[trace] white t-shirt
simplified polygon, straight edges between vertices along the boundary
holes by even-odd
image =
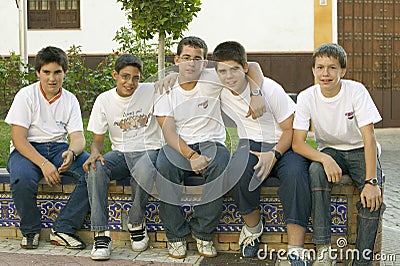
[[[340,150],[347,150],[364,147],[362,136],[359,128],[371,123],[375,124],[382,119],[369,93],[362,83],[350,80],[341,80],[341,88],[339,92],[335,97],[329,98],[324,97],[318,84],[312,86],[301,92],[297,98],[297,106],[294,124],[294,129],[303,130],[309,130],[311,120],[315,132],[314,136],[320,150],[327,147],[331,147]]]
[[[271,79],[265,77],[261,86],[262,96],[265,101],[267,112],[263,114],[263,116],[257,119],[254,119],[250,117],[246,118],[246,115],[248,111],[250,99],[250,88],[248,84],[246,88],[241,94],[236,96],[229,91],[229,89],[223,89],[221,95],[222,107],[222,111],[228,115],[235,123],[238,129],[238,135],[240,139],[250,139],[258,142],[277,143],[281,137],[282,131],[279,124],[285,120],[293,114],[295,110],[295,103],[285,92],[281,85]]]
[[[188,91],[183,90],[179,85],[177,81],[169,94],[163,94],[155,106],[155,116],[167,116],[174,117],[177,133],[188,145],[208,141],[215,141],[224,144],[226,136],[220,108],[220,100],[221,84],[216,74],[215,70],[203,70],[198,82],[192,90]]]
[[[14,100],[6,117],[5,122],[11,125],[17,125],[28,129],[27,141],[32,142],[37,142],[41,143],[50,142],[67,142],[67,138],[68,134],[78,131],[83,131],[83,127],[80,108],[78,100],[73,94],[62,88],[60,98],[50,104],[46,99],[40,90],[40,82],[37,82],[21,89],[15,96]],[[10,148],[10,152],[14,151],[14,147],[11,141]]]
[[[129,97],[122,97],[117,94],[116,88],[110,90],[102,93],[97,98],[92,109],[88,125],[88,130],[99,135],[105,134],[108,129],[110,139],[112,146],[112,150],[117,150],[123,152],[134,152],[161,148],[163,143],[162,132],[153,114],[153,108],[156,96],[154,92],[154,83],[140,83],[133,95]]]

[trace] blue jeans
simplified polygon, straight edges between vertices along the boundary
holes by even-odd
[[[10,179],[11,193],[20,219],[20,229],[23,235],[31,233],[39,233],[41,230],[41,214],[37,206],[38,183],[43,177],[41,169],[21,154],[16,149],[10,154],[7,165],[7,169],[10,174]],[[53,227],[55,231],[72,234],[81,228],[89,209],[89,205],[86,181],[85,180],[85,174],[82,165],[90,155],[84,151],[72,163],[68,170],[62,174],[75,177],[78,181],[65,206],[54,223]],[[48,143],[31,143],[36,150],[58,168],[63,163],[62,153],[68,149],[69,144],[65,143],[50,142]]]
[[[91,168],[87,178],[88,191],[91,210],[91,231],[103,231],[108,230],[108,219],[109,215],[108,204],[108,187],[111,180],[118,180],[130,177],[131,190],[133,202],[128,215],[128,222],[133,226],[142,225],[146,211],[146,205],[148,201],[148,195],[146,191],[150,192],[153,184],[156,173],[155,164],[158,152],[158,150],[147,150],[149,151],[124,153],[119,151],[110,151],[104,155],[105,164],[101,165],[100,161],[96,161],[96,171]]]
[[[316,162],[312,162],[310,166],[310,173],[312,194],[313,210],[313,236],[315,244],[331,244],[331,213],[330,211],[332,183],[328,182],[324,169],[321,163]],[[365,165],[364,148],[354,149],[355,150],[342,151],[331,148],[325,148],[322,152],[330,155],[336,162],[342,170],[342,174],[349,174],[360,194],[364,188],[365,174]],[[383,203],[379,210],[371,213],[369,209],[362,206],[361,202],[356,202],[358,212],[357,221],[357,228],[356,249],[361,253],[367,249],[373,251],[379,224],[379,220],[385,208]],[[371,265],[373,261],[360,256],[360,259],[354,260],[354,265]],[[380,185],[382,185],[382,172],[379,163],[377,163],[377,175]]]
[[[273,176],[278,178],[280,182],[278,193],[282,204],[285,217],[286,224],[295,224],[306,227],[311,214],[311,196],[309,176],[308,171],[309,161],[290,149],[283,154],[281,159],[275,164],[269,176]],[[236,183],[232,190],[232,195],[238,206],[239,212],[243,215],[249,214],[255,210],[259,209],[260,201],[260,192],[262,185],[253,191],[249,191],[249,184],[254,175],[255,179],[258,171],[254,171],[253,167],[258,163],[258,158],[254,155],[249,153],[250,150],[255,151],[270,151],[276,144],[261,143],[246,139],[239,139],[238,148],[234,153],[228,168],[226,177],[231,184]]]
[[[196,143],[198,144],[188,145],[199,154],[212,158],[207,168],[201,175],[204,177],[206,184],[203,188],[203,193],[202,197],[210,200],[198,205],[194,206],[194,212],[190,221],[187,221],[181,205],[169,203],[165,202],[165,198],[172,194],[180,194],[181,191],[175,191],[167,186],[159,184],[166,184],[162,180],[176,184],[181,184],[185,177],[195,175],[190,166],[190,162],[174,149],[167,145],[162,148],[157,159],[156,166],[159,172],[156,179],[163,179],[156,181],[157,187],[161,200],[159,210],[160,217],[163,222],[167,237],[169,242],[173,242],[184,241],[186,236],[192,232],[195,237],[199,239],[208,241],[212,240],[222,212],[223,194],[220,193],[216,196],[209,196],[209,191],[211,187],[206,185],[221,178],[230,158],[230,152],[225,146],[219,143],[209,142]]]

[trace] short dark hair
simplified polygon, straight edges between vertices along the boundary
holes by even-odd
[[[205,41],[198,37],[192,36],[187,36],[189,37],[185,37],[178,43],[177,50],[177,55],[180,56],[182,52],[183,48],[183,46],[190,46],[195,48],[199,48],[203,49],[203,56],[205,60],[207,58],[208,48],[205,42]]]
[[[68,68],[68,58],[65,52],[61,49],[56,47],[51,46],[47,46],[49,47],[42,48],[37,54],[35,58],[35,70],[39,72],[44,64],[55,63],[59,64],[62,68],[64,72],[66,72]]]
[[[143,62],[137,57],[131,54],[123,54],[118,57],[115,64],[114,69],[119,73],[121,69],[125,68],[127,66],[131,66],[135,67],[139,69],[140,73],[142,73],[143,67]]]
[[[338,60],[341,67],[342,68],[346,68],[347,64],[347,55],[345,51],[342,46],[339,45],[334,43],[325,43],[327,44],[323,44],[316,48],[316,49],[313,54],[312,59],[312,66],[315,67],[316,58],[319,57],[325,56],[334,58]]]
[[[235,41],[225,41],[227,42],[220,43],[215,49],[213,53],[213,60],[217,62],[233,60],[239,64],[243,67],[244,67],[246,62],[247,62],[247,56],[244,47],[239,43]]]

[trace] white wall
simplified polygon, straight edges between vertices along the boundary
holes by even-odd
[[[313,51],[313,0],[251,0],[247,1],[239,0],[202,0],[202,9],[189,26],[189,30],[184,35],[195,35],[205,39],[211,52],[219,42],[227,40],[235,40],[241,42],[249,52]],[[115,0],[100,1],[96,0],[81,0],[81,30],[29,30],[27,35],[28,45],[28,54],[33,55],[44,46],[53,45],[66,50],[72,45],[81,45],[83,53],[92,54],[102,54],[109,53],[118,48],[118,44],[112,40],[117,30],[126,23],[126,18],[119,5]],[[0,16],[5,22],[0,24],[0,54],[5,55],[14,50],[19,55],[19,41],[18,10],[14,0],[1,0]]]
[[[210,50],[214,49],[218,43],[228,40],[235,40],[243,44],[247,51],[259,52],[286,51],[313,51],[314,17],[314,0],[249,0],[245,1],[241,0],[202,0],[202,9],[197,16],[189,26],[189,31],[184,35],[195,35],[203,38],[207,43]]]

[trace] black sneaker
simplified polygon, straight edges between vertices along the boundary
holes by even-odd
[[[91,253],[91,259],[96,260],[107,260],[110,258],[112,245],[112,240],[110,236],[106,235],[107,236],[97,236],[94,238],[94,242],[93,247]]]
[[[128,230],[131,236],[130,238],[131,240],[131,246],[133,251],[137,252],[141,252],[147,249],[148,247],[149,238],[147,232],[146,226],[143,224],[142,226],[138,227],[134,227],[133,228],[131,224],[128,224]]]
[[[37,233],[28,233],[30,234],[23,235],[23,237],[20,246],[24,249],[34,249],[38,248],[39,242],[39,234]]]

